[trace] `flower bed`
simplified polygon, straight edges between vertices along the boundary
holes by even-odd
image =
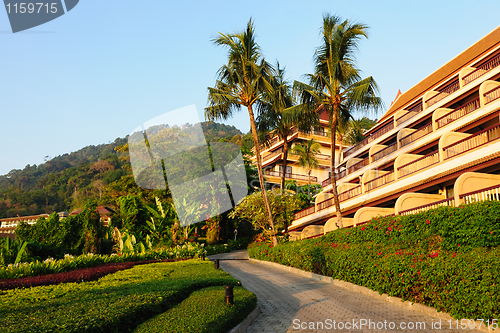
[[[137,262],[111,263],[103,264],[95,267],[91,267],[73,270],[73,271],[30,277],[26,277],[14,279],[2,280],[0,282],[0,290],[5,290],[19,288],[24,288],[49,285],[56,285],[61,283],[82,282],[94,281],[102,277],[115,272],[131,268],[138,264],[145,264],[157,262],[160,262],[156,260],[149,260],[151,261]],[[164,259],[166,260],[161,260],[161,262],[173,262],[178,260],[172,259]]]
[[[337,230],[318,238],[292,242],[275,247],[265,244],[249,246],[249,253],[252,258],[271,261],[358,284],[382,293],[431,306],[440,311],[445,311],[457,318],[473,318],[496,319],[500,317],[500,275],[498,269],[500,265],[500,202],[483,202],[457,208],[451,207],[443,207],[413,215],[374,219],[370,223],[354,228]]]

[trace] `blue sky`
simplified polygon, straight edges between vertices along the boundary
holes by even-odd
[[[0,10],[0,113],[1,117],[0,174],[6,174],[12,169],[22,169],[28,164],[42,164],[45,156],[53,157],[91,145],[106,143],[124,136],[149,119],[184,106],[195,104],[202,119],[207,99],[207,87],[214,84],[217,70],[226,60],[226,51],[213,45],[211,41],[220,32],[242,31],[251,16],[254,20],[258,42],[267,60],[273,63],[277,60],[287,68],[287,76],[292,80],[301,79],[302,75],[313,71],[312,56],[315,48],[320,45],[319,31],[323,13],[329,13],[370,25],[369,39],[361,42],[357,63],[364,76],[373,76],[381,88],[380,94],[387,108],[399,89],[404,92],[494,29],[499,25],[500,2],[496,0],[466,1],[331,1],[194,1],[188,2],[160,0],[134,1],[82,0],[72,11],[53,21],[26,31],[12,34],[5,10]],[[245,132],[249,130],[248,114],[242,109],[239,114],[227,122]]]

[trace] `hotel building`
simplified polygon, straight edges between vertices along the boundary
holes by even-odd
[[[366,133],[366,138],[360,143],[345,150],[337,170],[337,186],[344,227],[352,227],[366,222],[376,216],[411,214],[444,205],[454,206],[478,200],[500,199],[500,26],[406,92],[398,97],[373,128]],[[295,219],[289,228],[292,239],[309,238],[337,229],[331,179],[327,177],[322,182],[322,191],[316,198],[314,205],[295,214]]]
[[[325,111],[320,114],[320,129],[306,133],[296,130],[287,138],[288,146],[287,163],[285,175],[285,180],[294,180],[300,185],[308,185],[308,170],[300,166],[298,162],[299,156],[293,154],[291,150],[295,144],[300,144],[304,145],[311,139],[320,144],[319,153],[315,155],[319,165],[311,170],[310,180],[311,184],[321,184],[321,180],[330,177],[331,146],[328,128],[328,119]],[[262,164],[265,180],[268,186],[273,187],[279,187],[282,174],[282,165],[284,157],[283,148],[285,142],[276,135],[267,147],[263,146],[261,148]],[[336,141],[336,164],[340,161],[340,147],[338,138]],[[256,163],[255,155],[251,160]]]

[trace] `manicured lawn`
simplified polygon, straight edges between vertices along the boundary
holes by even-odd
[[[157,263],[137,266],[105,276],[97,281],[80,283],[65,283],[57,285],[0,291],[0,326],[2,332],[131,332],[139,325],[149,319],[174,307],[190,296],[192,292],[208,287],[218,287],[223,298],[223,285],[239,285],[237,281],[228,274],[220,270],[214,270],[212,262],[195,259],[171,263]],[[240,312],[242,320],[247,314]],[[181,322],[190,318],[178,318]]]
[[[184,333],[188,332],[193,333],[199,332],[212,333],[226,332],[233,328],[243,319],[252,312],[256,305],[257,300],[254,294],[241,287],[234,287],[234,306],[226,305],[223,298],[224,292],[220,287],[209,287],[194,292],[185,300],[177,306],[161,314],[139,326],[133,333],[162,333],[166,332],[175,333]]]

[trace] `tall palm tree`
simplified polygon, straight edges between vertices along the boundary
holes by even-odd
[[[319,118],[317,113],[313,110],[312,112],[305,108],[295,106],[294,103],[291,84],[284,78],[285,70],[280,67],[279,63],[276,64],[276,73],[271,80],[272,87],[271,91],[267,92],[264,97],[264,103],[261,104],[262,110],[257,118],[257,127],[261,140],[264,144],[269,145],[273,137],[278,136],[283,142],[283,148],[282,171],[280,185],[281,191],[285,190],[285,174],[287,163],[289,146],[288,137],[294,134],[296,130],[306,133],[311,132],[313,128],[319,125]]]
[[[295,144],[292,149],[292,153],[298,156],[298,163],[300,167],[306,168],[308,176],[308,187],[310,191],[310,175],[313,168],[318,167],[319,163],[315,156],[320,153],[320,144],[312,139],[311,139],[305,144]]]
[[[315,73],[307,75],[310,84],[295,81],[294,86],[300,94],[301,103],[306,106],[320,111],[324,110],[328,113],[330,133],[337,133],[338,118],[346,118],[356,110],[376,110],[382,106],[382,100],[377,96],[378,90],[377,84],[371,76],[362,80],[355,64],[355,53],[361,38],[367,38],[367,26],[359,23],[353,23],[347,20],[341,21],[340,17],[327,15],[323,16],[323,25],[321,30],[322,38],[322,45],[316,49],[314,56]],[[336,185],[335,166],[335,142],[336,135],[331,135],[331,169],[333,193],[338,226],[342,227],[342,218]]]
[[[255,150],[260,184],[267,213],[273,236],[273,243],[277,245],[276,235],[270,207],[267,198],[263,176],[259,142],[253,109],[254,105],[259,108],[263,94],[271,89],[270,79],[273,74],[273,67],[265,61],[255,40],[253,24],[250,18],[245,31],[233,34],[227,34],[219,33],[219,37],[213,40],[216,45],[228,48],[228,63],[220,68],[217,73],[218,77],[214,87],[208,87],[208,106],[205,110],[205,118],[210,121],[218,119],[226,119],[232,116],[233,112],[241,110],[242,105],[248,109]]]

